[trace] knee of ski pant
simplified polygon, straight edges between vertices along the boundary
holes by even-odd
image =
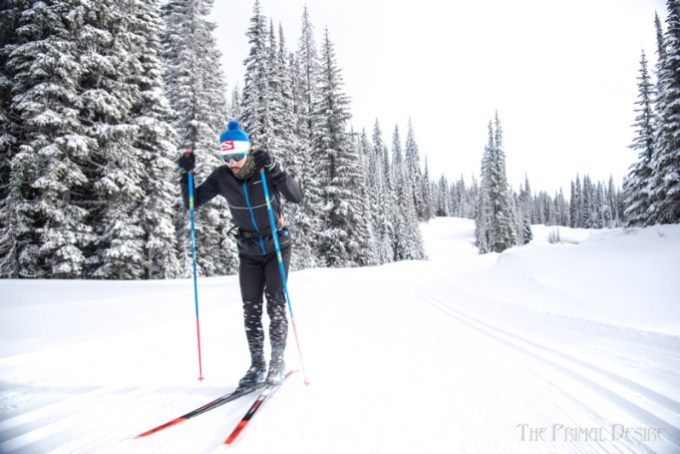
[[[247,320],[251,317],[257,318],[257,319],[261,318],[263,311],[263,302],[261,298],[259,301],[247,300],[243,300],[243,311],[245,319]]]
[[[285,319],[286,317],[286,301],[284,296],[282,292],[275,296],[267,294],[267,313],[270,319],[270,320]]]

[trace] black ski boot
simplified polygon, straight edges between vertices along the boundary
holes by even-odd
[[[279,385],[283,380],[285,372],[284,350],[280,349],[274,349],[272,352],[272,357],[270,363],[266,381],[267,385]]]
[[[264,382],[267,369],[266,363],[261,353],[252,354],[252,361],[250,367],[244,376],[239,382],[239,388],[245,388],[254,387]]]

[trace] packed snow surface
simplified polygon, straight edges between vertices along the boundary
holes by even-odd
[[[422,226],[429,259],[368,268],[308,270],[290,273],[289,288],[306,372],[295,374],[256,416],[233,447],[221,444],[254,399],[254,394],[143,439],[135,436],[233,390],[249,363],[236,276],[198,279],[204,381],[199,380],[193,285],[191,279],[147,282],[0,280],[0,453],[193,453],[233,451],[247,453],[413,453],[680,452],[680,226],[658,226],[641,229],[583,230],[559,228],[560,244],[546,241],[555,229],[534,225],[534,242],[499,254],[477,255],[473,243],[473,221],[442,217]],[[302,367],[291,328],[286,361],[291,369]]]

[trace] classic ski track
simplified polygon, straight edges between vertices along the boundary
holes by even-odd
[[[680,429],[646,409],[588,377],[583,373],[559,363],[554,359],[549,358],[550,354],[581,368],[585,368],[609,381],[617,384],[642,395],[671,412],[680,413],[680,403],[640,384],[564,353],[537,343],[520,335],[508,331],[481,320],[454,307],[448,302],[435,295],[431,294],[424,283],[418,283],[415,289],[416,293],[426,302],[439,311],[456,320],[474,331],[481,334],[526,356],[530,357],[572,379],[578,381],[624,410],[632,416],[642,420],[650,427],[664,428],[663,438],[680,448]],[[454,287],[444,282],[447,287],[460,293],[465,293],[469,297],[481,299],[486,298]]]
[[[54,449],[54,440],[69,439],[73,438],[74,433],[87,433],[88,430],[97,428],[101,418],[93,418],[93,415],[113,414],[113,410],[120,408],[148,393],[148,388],[119,388],[103,387],[94,391],[78,397],[77,402],[82,405],[86,405],[87,410],[83,411],[74,407],[76,403],[67,401],[61,404],[54,404],[40,409],[32,414],[30,419],[25,419],[22,424],[10,427],[3,434],[3,440],[0,444],[0,452],[41,452]],[[77,441],[71,441],[66,445],[77,443]],[[35,418],[39,414],[41,418]]]
[[[134,418],[142,428],[159,419],[158,413],[169,412],[180,412],[184,409],[177,399],[167,402],[159,401],[158,394],[166,388],[102,386],[90,390],[82,394],[76,394],[60,402],[51,402],[41,407],[38,402],[32,402],[38,408],[0,421],[0,452],[43,452],[47,450],[58,452],[96,452],[109,442],[114,443],[133,435],[128,433],[129,425],[112,417],[108,420],[110,424],[110,434],[105,440],[101,439],[93,440],[81,435],[87,433],[89,429],[96,429],[98,419],[92,415],[114,414],[113,410],[119,408],[137,407],[138,402],[150,400],[154,403],[154,408],[158,414],[146,413],[134,414]],[[192,392],[196,401],[201,402],[208,393],[203,389]]]
[[[464,313],[460,309],[452,309],[474,321],[483,325],[527,344],[535,348],[540,349],[598,373],[603,376],[620,384],[644,396],[648,399],[664,407],[673,413],[680,414],[680,402],[662,394],[644,385],[640,384],[620,375],[609,371],[601,367],[575,357],[566,353],[547,347],[529,339],[495,326],[489,323],[482,321],[475,317]],[[467,294],[468,296],[483,299],[489,299],[454,287],[451,284],[444,282],[446,286],[457,292]]]

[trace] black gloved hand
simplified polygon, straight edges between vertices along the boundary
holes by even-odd
[[[177,162],[179,167],[181,168],[181,173],[184,174],[192,172],[195,166],[195,156],[193,152],[184,152],[180,157]]]
[[[272,158],[268,152],[258,149],[251,154],[255,162],[257,169],[265,168],[267,170],[271,173],[274,173],[277,166],[276,162]]]

